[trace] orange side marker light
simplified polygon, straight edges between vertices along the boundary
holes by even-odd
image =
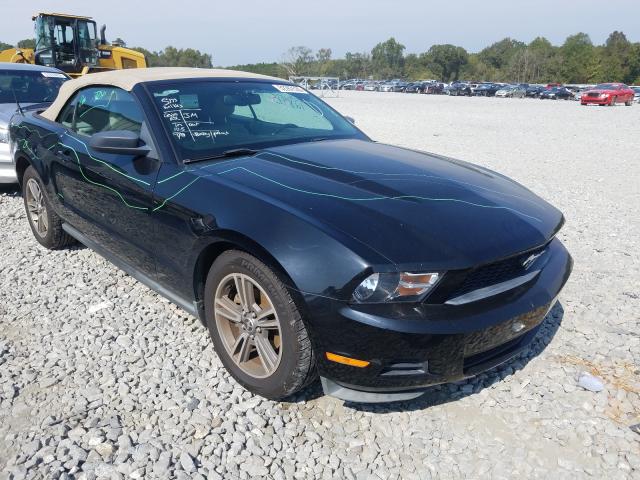
[[[356,359],[336,354],[328,352],[326,352],[326,358],[331,361],[355,367],[362,368],[367,367],[370,363],[369,361],[361,360]]]

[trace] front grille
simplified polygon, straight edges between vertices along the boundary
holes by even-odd
[[[511,280],[526,274],[528,271],[523,265],[524,261],[531,256],[542,252],[546,249],[546,245],[503,260],[466,270],[449,272],[444,276],[443,281],[439,284],[431,295],[426,299],[427,303],[443,303],[447,300],[461,296],[473,291]]]
[[[587,97],[596,98],[600,96],[600,93],[596,92],[589,92],[588,94],[587,92]]]

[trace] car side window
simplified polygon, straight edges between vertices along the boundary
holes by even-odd
[[[59,123],[60,123],[69,129],[73,129],[74,118],[76,105],[76,98],[74,97],[63,109],[58,118]]]
[[[118,130],[125,130],[140,134],[144,117],[141,110],[130,93],[119,88],[111,87],[89,87],[77,92],[59,117],[59,122],[79,134],[89,136],[99,132]]]

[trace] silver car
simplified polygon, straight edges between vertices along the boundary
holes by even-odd
[[[10,147],[9,127],[11,119],[17,110],[17,101],[22,109],[39,104],[52,102],[55,98],[61,85],[69,78],[66,74],[55,68],[27,64],[5,63],[0,63],[0,184],[15,183],[17,180]]]

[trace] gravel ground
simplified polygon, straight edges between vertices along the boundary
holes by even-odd
[[[317,384],[289,403],[275,403],[248,394],[224,372],[201,324],[85,248],[49,253],[37,245],[28,228],[20,196],[12,188],[0,190],[0,458],[0,478],[286,478],[394,479],[399,478],[640,478],[640,340],[638,325],[640,306],[639,218],[640,198],[640,107],[586,108],[572,102],[423,96],[361,92],[346,92],[328,101],[378,140],[446,154],[490,167],[518,180],[560,208],[568,219],[560,235],[576,261],[573,275],[529,352],[505,365],[464,383],[435,387],[417,401],[387,406],[355,406],[322,396]],[[599,393],[580,387],[578,379],[583,371],[599,377],[605,386]]]

